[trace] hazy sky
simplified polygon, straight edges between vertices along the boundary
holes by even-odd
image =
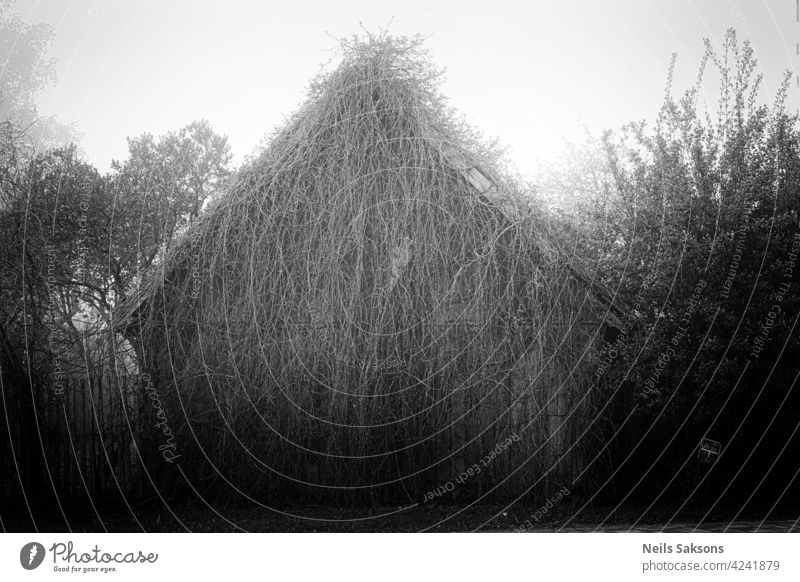
[[[800,27],[796,20],[796,0],[611,0],[562,0],[549,2],[457,1],[351,1],[344,3],[302,0],[279,2],[80,0],[48,1],[18,0],[17,13],[27,22],[48,22],[57,32],[51,55],[57,58],[58,83],[43,94],[38,106],[42,114],[56,114],[63,122],[75,122],[84,135],[80,145],[90,161],[102,170],[127,154],[126,137],[146,132],[160,134],[200,118],[208,118],[216,130],[228,135],[237,162],[302,102],[308,81],[336,54],[337,39],[358,32],[361,24],[371,31],[387,26],[394,34],[423,34],[436,64],[448,70],[444,90],[453,105],[477,127],[509,148],[510,159],[525,174],[532,172],[538,156],[550,156],[563,136],[575,136],[579,119],[594,131],[639,119],[653,119],[662,99],[665,76],[671,53],[678,53],[676,87],[687,88],[695,77],[705,36],[719,46],[727,28],[733,27],[754,46],[765,77],[765,99],[773,97],[783,70],[797,68]],[[797,91],[794,80],[790,106],[797,107]]]

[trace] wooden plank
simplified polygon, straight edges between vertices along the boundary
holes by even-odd
[[[452,145],[446,142],[441,142],[440,150],[446,161],[451,168],[460,171],[464,171],[474,167],[474,164],[470,162],[464,154]]]
[[[502,201],[502,197],[498,194],[497,190],[491,180],[479,170],[475,166],[461,171],[462,175],[473,185],[480,194],[487,194],[488,199],[498,202]]]

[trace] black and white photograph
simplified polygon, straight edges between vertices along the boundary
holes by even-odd
[[[324,2],[69,0],[0,0],[0,522],[9,581],[31,576],[26,570],[159,578],[155,556],[170,553],[152,534],[268,534],[310,541],[306,560],[337,534],[401,534],[400,543],[564,544],[568,534],[617,534],[615,545],[640,533],[622,559],[637,578],[701,569],[721,580],[741,574],[779,580],[800,569],[791,554],[735,553],[731,534],[800,534],[800,82],[800,2],[796,0],[651,0]],[[178,536],[172,544],[186,548],[196,536]],[[600,568],[598,579],[626,579]]]

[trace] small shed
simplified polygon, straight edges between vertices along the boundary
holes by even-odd
[[[582,263],[562,225],[539,209],[524,187],[506,175],[497,155],[447,108],[438,88],[438,78],[417,41],[381,37],[345,44],[341,64],[312,82],[307,102],[272,139],[262,154],[242,170],[230,188],[182,235],[117,312],[116,323],[136,347],[142,371],[155,381],[170,427],[180,442],[183,473],[249,496],[317,500],[327,497],[390,500],[425,500],[429,491],[445,485],[447,496],[541,493],[574,482],[592,456],[588,435],[596,402],[591,387],[593,356],[604,326],[618,315],[612,297]]]

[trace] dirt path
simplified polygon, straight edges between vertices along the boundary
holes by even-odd
[[[528,507],[473,506],[461,508],[450,506],[416,506],[405,507],[392,506],[365,508],[311,507],[274,509],[239,506],[207,508],[190,507],[154,508],[138,508],[132,513],[116,509],[101,510],[96,513],[71,513],[66,521],[55,511],[41,511],[33,522],[25,515],[0,512],[0,530],[11,532],[55,531],[90,532],[405,532],[485,532],[508,533],[522,530],[533,533],[578,532],[695,532],[800,532],[800,522],[794,513],[787,510],[764,521],[764,513],[752,513],[732,522],[737,512],[719,513],[704,521],[702,512],[696,515],[682,515],[673,520],[674,513],[664,509],[659,515],[647,514],[646,521],[642,519],[642,512],[630,508],[624,513],[610,513],[596,509],[576,523],[577,518],[566,508],[558,515],[552,515],[550,522],[535,522],[532,517],[535,510]]]

